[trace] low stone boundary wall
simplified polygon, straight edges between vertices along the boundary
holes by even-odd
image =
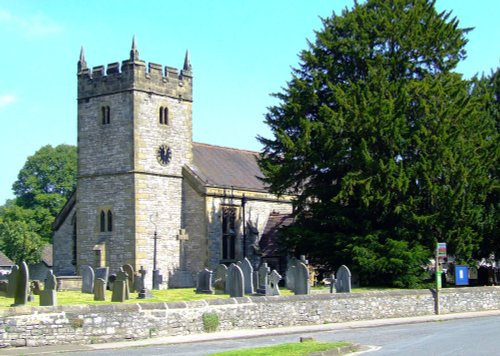
[[[141,339],[158,336],[169,336],[204,333],[203,313],[216,313],[219,320],[219,330],[262,328],[272,328],[299,325],[309,325],[362,320],[431,315],[435,313],[435,296],[432,290],[402,290],[393,291],[341,294],[316,294],[299,296],[226,298],[187,302],[60,306],[52,307],[19,307],[0,310],[0,347],[53,345],[73,343],[77,344],[110,342],[131,339]],[[483,287],[469,288],[447,288],[440,291],[440,314],[489,310],[500,310],[500,287]]]

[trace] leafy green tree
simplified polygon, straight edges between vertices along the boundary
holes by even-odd
[[[385,284],[414,287],[420,280],[437,241],[449,243],[449,251],[463,261],[470,260],[482,240],[480,226],[484,217],[485,200],[493,185],[490,172],[495,153],[492,137],[496,134],[490,117],[485,114],[486,97],[472,94],[475,86],[452,71],[465,55],[466,29],[458,28],[458,21],[447,12],[437,13],[431,0],[369,0],[363,4],[355,4],[353,9],[323,20],[323,30],[316,32],[316,41],[300,54],[300,68],[294,70],[292,79],[282,93],[274,94],[281,102],[270,109],[265,118],[273,133],[273,138],[258,137],[264,147],[259,163],[273,193],[293,192],[298,196],[296,203],[297,223],[285,232],[286,244],[297,253],[307,253],[311,261],[335,267],[344,262],[358,272],[365,284]]]
[[[38,262],[43,245],[52,241],[52,222],[76,187],[76,172],[77,168],[76,147],[68,145],[61,145],[54,147],[47,145],[38,150],[34,155],[29,157],[19,173],[18,178],[12,187],[17,198],[7,201],[0,209],[0,249],[10,258],[17,261],[23,259],[29,262]]]

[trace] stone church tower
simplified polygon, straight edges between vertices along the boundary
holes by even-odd
[[[179,234],[183,234],[182,209],[182,168],[192,162],[192,74],[190,61],[187,52],[182,71],[152,63],[147,64],[139,56],[134,37],[129,58],[121,63],[113,63],[88,69],[82,48],[78,66],[78,175],[76,195],[75,238],[76,269],[83,265],[100,266],[109,266],[111,271],[115,271],[125,263],[131,264],[136,270],[143,266],[151,273],[154,261],[163,274],[165,286],[181,263]],[[157,259],[153,260],[155,242],[153,236],[157,233]]]

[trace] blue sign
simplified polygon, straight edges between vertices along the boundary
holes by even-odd
[[[455,285],[459,286],[460,285],[469,285],[468,272],[468,267],[466,266],[462,266],[459,265],[455,266]]]

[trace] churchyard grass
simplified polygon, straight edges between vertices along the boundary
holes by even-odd
[[[147,299],[137,299],[137,293],[130,293],[130,299],[123,302],[128,304],[132,303],[155,302],[169,302],[188,301],[221,298],[229,298],[229,295],[225,294],[196,294],[194,288],[178,288],[180,289],[157,290],[151,291],[153,298]],[[63,291],[57,292],[57,297],[58,305],[94,304],[113,304],[111,301],[111,291],[107,290],[106,293],[106,301],[94,301],[94,297],[93,294],[85,294],[78,291]],[[7,298],[5,292],[0,292],[0,308],[10,307],[14,302],[14,298]],[[28,303],[29,306],[39,306],[39,295],[34,295],[34,301]],[[282,295],[292,295],[292,293],[285,289],[281,290]]]
[[[294,343],[282,344],[274,346],[246,349],[241,349],[212,354],[211,356],[265,356],[269,355],[278,356],[297,356],[308,355],[315,352],[320,352],[340,347],[349,346],[352,344],[345,342],[329,342],[307,341],[309,342]]]

